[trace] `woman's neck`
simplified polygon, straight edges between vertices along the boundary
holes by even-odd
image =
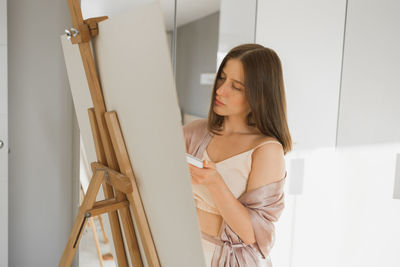
[[[232,116],[225,116],[223,124],[223,135],[247,134],[250,134],[259,133],[258,128],[247,125],[246,118],[247,116],[243,118],[244,117]]]

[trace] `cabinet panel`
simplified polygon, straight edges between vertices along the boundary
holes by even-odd
[[[295,219],[293,222],[293,239],[292,266],[301,267],[315,267],[320,266],[333,267],[342,266],[342,258],[340,255],[340,248],[343,244],[342,234],[345,227],[342,212],[346,205],[345,195],[346,179],[337,163],[339,156],[333,152],[333,149],[316,150],[304,156],[304,176],[302,194],[298,196],[296,200]]]
[[[257,0],[248,0],[244,1],[240,0],[221,0],[219,23],[217,63],[217,69],[225,56],[229,51],[229,50],[238,45],[245,43],[254,43],[255,38],[256,8]]]
[[[396,257],[397,244],[400,237],[400,219],[398,199],[393,199],[396,154],[400,151],[400,125],[398,121],[400,113],[400,105],[394,106],[400,97],[400,67],[400,38],[398,34],[400,5],[398,1],[373,1],[349,0],[346,8],[346,1],[307,1],[259,1],[258,8],[256,42],[275,50],[282,60],[287,98],[289,126],[295,146],[289,158],[302,154],[305,163],[302,189],[299,195],[288,197],[288,206],[278,225],[279,232],[291,233],[291,238],[286,234],[278,240],[271,255],[274,264],[284,267],[302,267],[333,266],[350,267],[359,266],[370,267],[379,265],[392,267],[398,266],[400,261]],[[350,145],[364,145],[357,147],[334,149],[337,140],[339,146]],[[289,181],[294,179],[289,163],[288,169]],[[342,51],[344,53],[343,74],[341,78]],[[377,146],[368,145],[379,142],[390,142]],[[344,34],[344,22],[347,21],[345,39]],[[281,242],[291,242],[289,247]]]
[[[294,227],[293,258],[293,266],[300,267],[335,266],[348,267],[361,266],[366,267],[383,266],[392,267],[399,266],[398,251],[398,241],[400,237],[400,212],[400,202],[393,198],[394,178],[396,159],[396,154],[400,149],[400,143],[383,146],[368,146],[334,151],[322,150],[311,153],[306,159],[304,186],[303,195],[298,197],[296,206]]]
[[[348,5],[344,53],[343,71],[338,130],[338,146],[346,146],[400,141],[400,107],[399,103],[400,95],[400,37],[399,33],[400,25],[400,2],[389,0],[350,0]]]
[[[256,42],[276,51],[282,62],[288,112],[288,119],[295,149],[305,149],[335,145],[341,69],[346,0],[334,1],[325,0],[321,1],[310,0],[294,1],[285,0],[281,1],[269,1],[258,1]]]

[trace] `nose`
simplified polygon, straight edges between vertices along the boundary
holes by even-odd
[[[217,89],[216,92],[218,95],[224,95],[226,92],[225,87],[226,87],[225,83],[226,85],[226,81],[227,80],[223,81]]]

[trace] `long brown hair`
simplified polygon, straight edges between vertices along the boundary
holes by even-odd
[[[285,94],[282,68],[280,59],[274,50],[270,49],[258,44],[252,44],[250,43],[237,46],[231,49],[224,58],[219,67],[215,78],[212,92],[210,109],[208,115],[208,130],[214,134],[221,135],[217,132],[223,129],[224,116],[217,115],[214,111],[216,92],[220,84],[219,79],[222,70],[228,60],[233,58],[241,61],[244,71],[244,76],[245,94],[251,110],[247,117],[247,125],[257,127],[263,135],[276,138],[283,146],[284,154],[292,150],[292,141],[288,126],[287,119],[286,99]]]

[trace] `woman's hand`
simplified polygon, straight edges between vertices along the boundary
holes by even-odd
[[[202,184],[206,186],[212,186],[218,184],[221,180],[222,178],[218,172],[216,168],[216,164],[213,162],[207,160],[203,160],[203,168],[199,168],[191,164],[188,164],[191,175],[191,178],[192,184]]]

